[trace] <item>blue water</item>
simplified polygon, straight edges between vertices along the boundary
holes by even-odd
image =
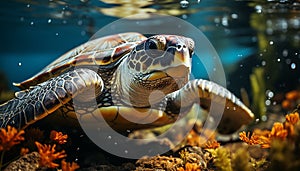
[[[264,59],[260,45],[263,41],[267,41],[271,40],[281,47],[281,51],[272,51],[268,56],[274,55],[274,60],[267,59],[268,65],[272,62],[277,65],[277,58],[281,58],[284,50],[292,51],[294,55],[290,56],[290,62],[278,63],[283,68],[289,68],[293,62],[297,68],[286,70],[290,72],[292,83],[291,87],[295,87],[299,80],[295,79],[295,71],[300,66],[298,54],[299,50],[299,40],[295,39],[294,45],[285,47],[284,44],[289,45],[290,41],[287,37],[282,39],[276,35],[278,26],[274,24],[274,32],[270,34],[265,33],[269,30],[262,30],[253,23],[256,17],[263,19],[262,26],[269,27],[271,21],[268,21],[268,11],[263,18],[260,14],[265,12],[260,10],[260,8],[270,9],[269,4],[261,3],[258,1],[236,1],[214,0],[191,1],[187,8],[181,8],[179,1],[158,1],[155,3],[150,3],[141,7],[136,4],[128,4],[126,10],[120,10],[115,14],[113,13],[114,9],[119,9],[123,4],[116,3],[111,4],[96,0],[66,1],[45,1],[35,0],[31,1],[19,0],[1,0],[0,5],[1,40],[0,53],[1,60],[0,67],[0,72],[4,72],[7,78],[9,83],[22,81],[32,76],[52,61],[72,48],[86,41],[98,30],[108,24],[119,19],[122,13],[127,14],[133,9],[133,13],[146,11],[150,9],[156,13],[171,15],[171,11],[175,11],[174,16],[185,20],[201,30],[213,45],[217,52],[222,62],[226,74],[228,87],[237,92],[243,87],[249,87],[249,75],[255,67],[261,66]],[[193,62],[193,74],[197,77],[207,78],[207,72],[213,72],[212,69],[206,72],[201,63],[196,58]],[[274,15],[284,21],[297,23],[300,19],[295,14],[295,18],[279,14],[275,10]],[[298,7],[299,4],[293,4],[288,1],[281,3],[274,1],[270,4],[281,9],[282,5],[286,5]],[[280,84],[285,80],[279,75],[273,82]],[[279,26],[279,32],[281,36],[291,34],[288,31],[284,32]],[[299,37],[299,32],[297,28],[292,28],[293,34]],[[267,40],[262,39],[261,36],[265,36]],[[287,11],[283,13],[288,14],[291,12]],[[269,78],[273,76],[269,74]]]

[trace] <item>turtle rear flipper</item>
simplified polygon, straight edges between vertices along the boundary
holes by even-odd
[[[16,97],[0,106],[0,127],[7,127],[7,125],[10,125],[20,129],[25,127],[43,118],[52,113],[62,106],[69,102],[73,98],[83,92],[86,92],[87,89],[95,88],[96,94],[100,94],[103,88],[103,82],[100,76],[95,72],[91,70],[87,69],[77,69],[72,71],[67,72],[57,77],[51,79],[47,81],[32,87],[20,93],[16,93]],[[85,100],[83,101],[93,100],[86,97],[84,99],[79,97],[79,100]]]
[[[238,130],[243,125],[248,124],[254,119],[254,114],[235,96],[231,92],[225,88],[215,83],[206,80],[198,79],[189,82],[183,87],[179,90],[170,94],[168,94],[166,98],[168,102],[166,103],[168,104],[167,109],[174,113],[180,113],[180,111],[184,111],[190,109],[194,103],[198,103],[202,108],[210,111],[210,117],[212,117],[216,120],[216,124],[219,123],[218,128],[218,132],[224,134],[229,134],[234,132]],[[175,110],[177,111],[172,111],[172,109]]]

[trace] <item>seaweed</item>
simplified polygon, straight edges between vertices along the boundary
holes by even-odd
[[[212,155],[214,159],[213,158],[213,162],[218,171],[232,171],[231,161],[231,157],[230,152],[227,148],[222,147],[218,147],[220,148],[208,150]]]
[[[236,152],[237,153],[232,154],[232,161],[231,159],[232,165],[232,170],[237,171],[242,171],[240,170],[247,171],[252,171],[253,169],[252,165],[251,164],[251,159],[249,154],[247,150],[243,148],[239,148]]]
[[[266,87],[264,77],[264,69],[261,67],[259,67],[254,69],[252,75],[251,73],[250,78],[252,93],[253,97],[252,108],[255,114],[259,114],[255,117],[259,118],[262,118],[266,113],[266,104],[265,106],[266,96],[265,98]]]

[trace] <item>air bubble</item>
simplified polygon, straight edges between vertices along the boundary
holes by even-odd
[[[123,151],[127,154],[128,154],[128,150]]]
[[[30,25],[34,25],[34,22],[32,21],[31,20]]]
[[[21,66],[23,64],[20,62],[19,61],[18,66]]]
[[[260,5],[256,5],[255,8],[257,13],[261,13],[262,11],[262,6]]]
[[[227,17],[223,17],[222,20],[222,25],[224,26],[228,26],[229,25],[228,20],[228,18]]]
[[[50,19],[48,19],[48,23],[51,23],[53,21]]]
[[[274,97],[274,93],[270,90],[267,90],[266,93],[268,97],[269,98],[270,98]]]
[[[267,122],[267,116],[265,115],[264,114],[261,118],[261,120],[265,122],[266,120]]]
[[[54,34],[57,36],[60,34],[58,33]]]
[[[186,0],[182,0],[181,2],[180,0],[180,4],[182,8],[187,8],[189,4],[190,3]]]
[[[272,41],[270,41],[269,44],[272,45],[275,43]]]
[[[261,65],[262,63],[262,66],[264,66],[266,65],[266,61],[262,61]]]
[[[283,50],[282,54],[285,58],[286,57],[288,56],[288,50],[284,49],[286,50]]]
[[[110,136],[108,136],[107,139],[112,139],[112,137]]]
[[[234,13],[232,15],[231,13],[231,18],[236,19],[238,18],[238,15]]]
[[[81,20],[80,19],[77,23],[79,26],[83,24],[83,21]]]
[[[296,64],[294,63],[291,64],[291,69],[296,69]]]
[[[266,106],[268,106],[272,103],[271,102],[270,100],[266,100],[265,102]]]

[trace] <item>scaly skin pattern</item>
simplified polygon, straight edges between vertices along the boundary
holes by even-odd
[[[219,129],[221,133],[231,133],[239,129],[242,125],[250,123],[253,119],[254,115],[245,105],[226,89],[215,83],[203,79],[189,80],[189,76],[191,69],[191,60],[193,53],[194,43],[192,39],[175,35],[158,35],[146,38],[137,33],[123,33],[94,40],[78,47],[67,53],[45,68],[40,74],[16,86],[23,87],[32,86],[16,93],[16,97],[0,106],[0,128],[9,125],[22,129],[49,115],[54,115],[58,111],[71,118],[90,124],[95,123],[99,126],[100,114],[110,126],[117,130],[137,129],[161,126],[171,123],[182,117],[196,104],[212,112],[211,117],[220,118]]]

